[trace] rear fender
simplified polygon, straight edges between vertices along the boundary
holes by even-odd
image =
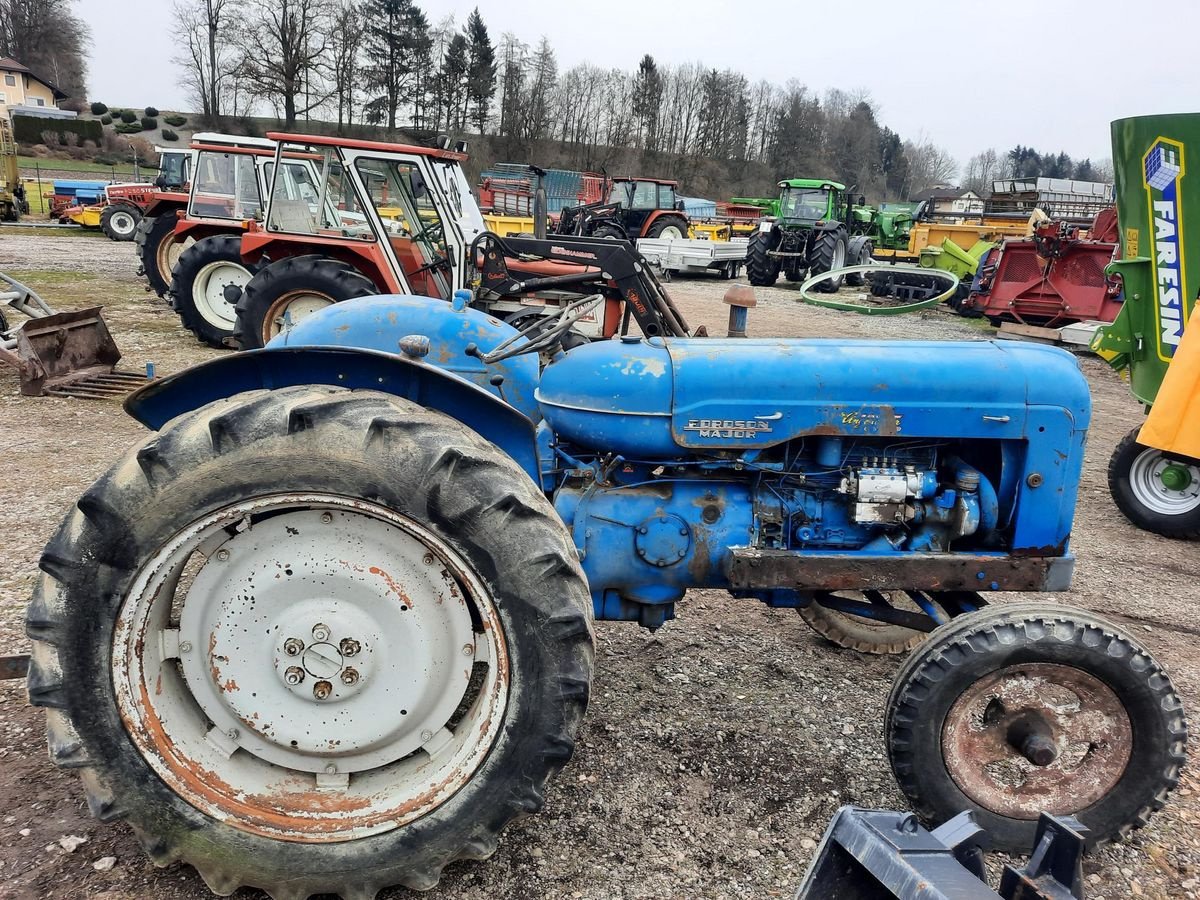
[[[389,393],[454,417],[509,455],[540,485],[534,423],[493,393],[441,368],[384,352],[334,347],[283,347],[241,352],[203,363],[149,384],[126,398],[124,410],[148,428],[158,430],[171,420],[215,401],[250,391],[305,385],[329,385],[355,390],[369,390]]]

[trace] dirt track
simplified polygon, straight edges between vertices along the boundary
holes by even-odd
[[[597,677],[576,757],[549,790],[545,812],[508,829],[493,860],[451,866],[433,897],[494,898],[791,897],[831,814],[843,803],[904,808],[883,755],[882,710],[897,661],[862,657],[826,645],[793,613],[700,590],[680,606],[678,619],[652,635],[631,624],[598,624]],[[104,827],[89,816],[76,778],[55,770],[46,759],[41,713],[26,706],[23,683],[0,681],[0,897],[181,898],[208,896],[191,868],[153,869],[125,826]],[[1194,611],[1200,601],[1199,548],[1138,532],[1126,523],[1109,501],[1104,470],[1113,445],[1142,415],[1123,384],[1096,359],[1084,358],[1096,405],[1073,544],[1079,562],[1069,602],[1124,620],[1170,670],[1190,710],[1200,709],[1200,667]],[[22,618],[41,548],[64,512],[88,484],[145,432],[113,404],[20,397],[15,377],[0,369],[0,449],[6,464],[0,484],[0,653],[25,652]],[[152,360],[162,374],[215,355],[180,329],[176,317],[135,278],[132,248],[102,239],[0,233],[0,268],[27,280],[51,302],[66,309],[99,302],[132,371]],[[1108,848],[1087,862],[1089,898],[1195,896],[1200,872],[1200,787],[1188,769],[1168,808],[1126,844]],[[750,318],[751,335],[983,339],[989,330],[941,311],[880,320],[800,305],[789,288],[763,290]],[[728,308],[720,302],[727,281],[679,280],[669,288],[691,323],[723,334]],[[72,853],[57,843],[68,834],[88,839]],[[112,870],[95,872],[92,861],[116,856]]]

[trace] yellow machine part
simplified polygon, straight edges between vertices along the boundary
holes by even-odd
[[[1168,367],[1149,414],[1139,433],[1138,442],[1169,453],[1173,453],[1200,460],[1200,306],[1196,306]]]
[[[101,214],[103,210],[103,205],[95,205],[83,207],[76,213],[72,213],[69,217],[72,222],[87,228],[100,228]]]
[[[534,221],[532,217],[515,216],[495,213],[483,213],[483,220],[488,230],[503,237],[534,233]]]
[[[731,228],[729,224],[716,222],[693,221],[690,226],[689,237],[695,239],[705,239],[715,241],[729,241],[731,237]]]

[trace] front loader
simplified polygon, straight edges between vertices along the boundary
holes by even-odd
[[[1055,348],[999,342],[848,341],[687,337],[665,294],[635,290],[613,339],[567,345],[576,323],[608,298],[586,292],[520,329],[474,307],[476,296],[377,295],[322,306],[256,350],[224,356],[143,388],[126,406],[152,433],[84,494],[47,545],[28,615],[30,699],[46,708],[51,759],[80,774],[97,816],[130,822],[156,863],[189,862],[218,894],[251,884],[280,899],[328,892],[359,900],[391,885],[432,889],[448,863],[491,856],[507,823],[543,808],[548,782],[570,760],[591,690],[595,620],[665,627],[690,588],[726,590],[730,616],[750,600],[931,633],[899,670],[882,728],[896,781],[921,819],[937,825],[968,809],[1001,849],[1028,849],[1041,811],[1078,817],[1091,845],[1121,836],[1162,806],[1182,767],[1187,725],[1169,676],[1124,630],[1089,613],[1041,602],[987,604],[1010,593],[1068,590],[1074,563],[1070,537],[1092,403],[1075,358]],[[543,270],[530,278],[583,278],[547,255],[600,265],[596,244],[623,251],[625,243],[582,238],[497,244],[484,234],[471,251],[500,260],[482,274],[517,283],[509,257]]]

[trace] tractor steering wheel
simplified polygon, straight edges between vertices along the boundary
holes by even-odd
[[[601,294],[585,297],[566,305],[555,315],[539,316],[489,352],[479,357],[486,366],[517,356],[547,349],[558,343],[560,338],[567,333],[579,318],[604,299]],[[515,345],[520,338],[526,338],[527,344]]]

